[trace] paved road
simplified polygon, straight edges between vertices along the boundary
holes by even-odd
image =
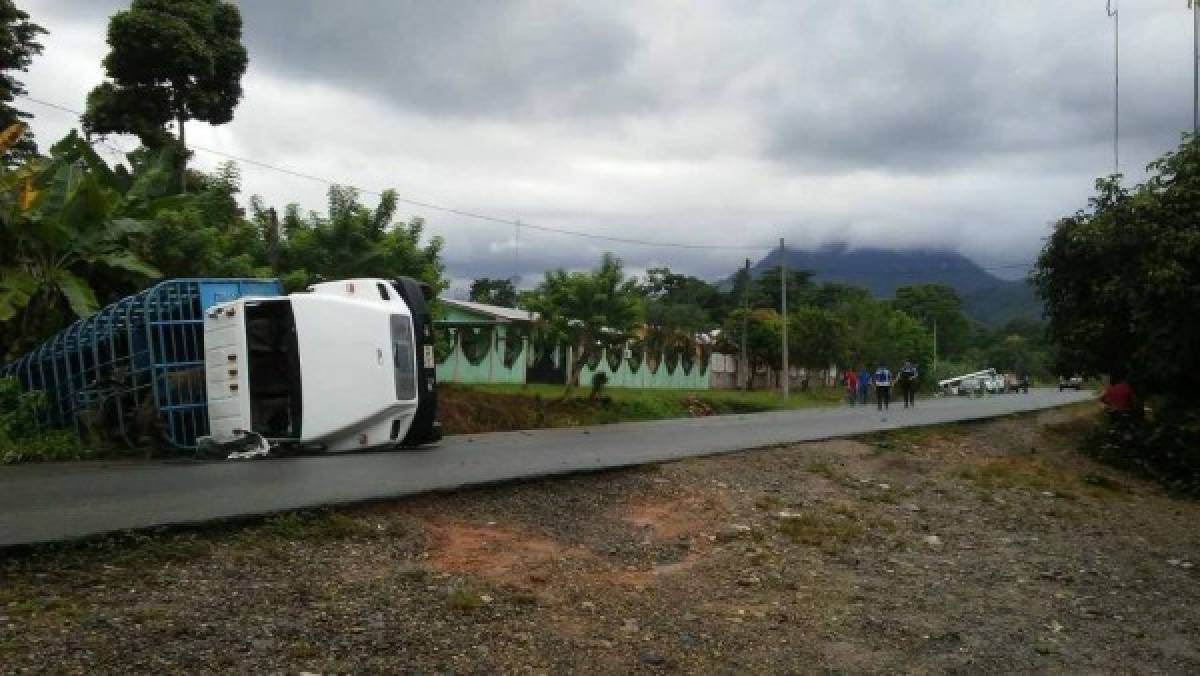
[[[0,467],[0,547],[86,537],[113,531],[229,519],[311,507],[369,501],[513,479],[624,466],[912,426],[983,418],[1052,407],[1091,398],[1092,394],[1037,389],[1028,394],[1001,395],[979,400],[957,399],[922,400],[914,411],[893,407],[886,421],[872,408],[848,407],[606,425],[593,427],[453,436],[426,450],[211,463],[91,463]]]

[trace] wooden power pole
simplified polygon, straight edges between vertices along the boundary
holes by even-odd
[[[782,373],[781,378],[782,394],[785,399],[789,396],[790,375],[788,359],[788,325],[787,302],[787,276],[786,253],[784,238],[780,237],[780,246],[781,297],[782,323]]]

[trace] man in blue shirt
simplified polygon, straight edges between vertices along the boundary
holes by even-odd
[[[868,404],[868,397],[871,380],[871,372],[864,366],[860,368],[858,375],[858,388],[859,404],[864,405]]]
[[[872,378],[872,382],[876,389],[877,408],[881,411],[889,408],[890,400],[890,392],[892,381],[892,376],[890,371],[885,365],[879,365],[876,370]]]

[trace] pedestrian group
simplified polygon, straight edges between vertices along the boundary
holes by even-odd
[[[867,405],[871,387],[874,387],[876,404],[879,411],[889,410],[893,385],[903,400],[904,408],[915,407],[915,395],[917,387],[918,373],[917,367],[910,361],[906,360],[894,379],[891,371],[885,364],[878,364],[873,372],[864,366],[860,367],[857,372],[853,369],[847,369],[843,377],[849,405]]]

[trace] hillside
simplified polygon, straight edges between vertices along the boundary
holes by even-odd
[[[959,253],[932,249],[896,250],[876,248],[851,248],[843,244],[833,244],[814,250],[786,250],[788,269],[813,271],[815,281],[851,284],[869,289],[875,297],[890,298],[898,287],[912,284],[933,283],[945,284],[955,289],[963,299],[964,311],[971,318],[985,325],[997,326],[1015,318],[1041,319],[1041,305],[1034,290],[1025,281],[1000,279]],[[754,276],[779,265],[780,252],[776,249],[750,268]]]

